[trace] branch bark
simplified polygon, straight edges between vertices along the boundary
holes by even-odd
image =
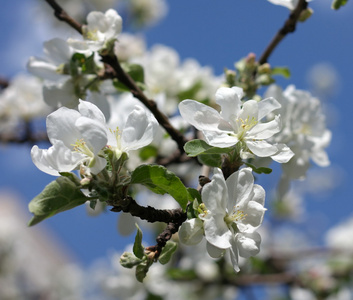
[[[63,8],[54,0],[45,0],[54,10],[54,14],[60,21],[64,21],[81,34],[82,34],[82,24],[81,24],[69,16]]]
[[[288,18],[285,22],[283,26],[277,33],[271,41],[261,56],[260,55],[259,64],[261,65],[267,62],[270,56],[278,45],[288,33],[291,33],[295,31],[297,22],[298,22],[301,12],[307,8],[308,4],[305,0],[299,0],[299,1],[296,8],[292,11]]]

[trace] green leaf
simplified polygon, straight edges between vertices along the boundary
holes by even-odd
[[[145,88],[144,83],[144,70],[142,66],[137,64],[133,64],[123,63],[122,66],[125,72],[129,74],[130,76],[142,90]],[[116,80],[113,80],[113,83],[114,87],[123,92],[127,91],[131,90],[128,88],[122,83]]]
[[[72,181],[69,177],[61,176],[47,185],[41,193],[32,200],[29,204],[29,211],[35,215],[30,221],[28,225],[32,226],[56,214],[73,208],[83,204],[90,199],[85,196],[75,182]]]
[[[262,173],[266,174],[270,174],[272,171],[272,169],[271,168],[261,167],[257,168],[257,167],[249,163],[245,163],[248,167],[252,168],[253,172],[257,173],[258,174],[262,174]]]
[[[348,1],[349,0],[334,0],[332,3],[332,4],[331,8],[336,10],[340,8],[342,6],[346,5]]]
[[[141,161],[145,161],[152,157],[156,157],[158,153],[158,148],[152,145],[149,145],[142,148],[139,153],[139,157],[143,160]]]
[[[159,262],[164,265],[165,264],[169,262],[172,256],[177,249],[177,245],[176,243],[171,241],[167,241],[167,242],[162,251],[159,257]]]
[[[291,74],[289,68],[287,67],[274,67],[273,69],[272,67],[271,74],[274,75],[281,75],[286,78],[290,78]]]
[[[151,260],[146,260],[137,265],[136,270],[136,274],[135,272],[136,277],[139,282],[143,282],[143,280],[146,276],[150,266],[152,265],[153,261]]]
[[[184,146],[184,149],[188,156],[194,157],[201,154],[222,154],[231,152],[234,149],[230,147],[226,148],[221,148],[215,147],[208,145],[205,141],[196,139],[186,143]]]
[[[130,269],[137,265],[139,265],[142,261],[142,260],[138,258],[133,254],[128,252],[124,252],[121,256],[120,259],[120,263],[123,267],[127,268],[131,268]]]
[[[200,163],[211,167],[218,167],[220,168],[222,164],[222,158],[220,154],[208,154],[210,155],[200,154],[202,155],[198,155],[198,157],[197,157]]]
[[[167,170],[165,167],[157,165],[141,165],[132,172],[131,177],[131,184],[141,184],[145,186],[155,193],[158,194],[163,194],[168,193],[179,203],[181,207],[185,210],[188,202],[193,200],[190,195],[187,189],[178,177],[173,173]]]
[[[136,257],[140,259],[142,259],[143,258],[145,253],[144,252],[144,246],[142,245],[142,241],[143,235],[141,230],[137,224],[134,225],[137,227],[137,232],[135,237],[135,241],[133,247],[133,252]]]

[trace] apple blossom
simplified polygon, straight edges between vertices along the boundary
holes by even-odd
[[[148,144],[152,141],[156,127],[158,123],[152,115],[139,106],[135,106],[134,110],[129,114],[122,132],[108,128],[104,115],[94,104],[85,101],[79,100],[78,110],[71,109],[63,107],[52,113],[47,118],[47,126],[48,136],[52,146],[47,150],[38,149],[38,146],[34,146],[31,151],[32,160],[39,169],[49,174],[58,176],[60,172],[69,172],[81,166],[85,171],[96,174],[103,170],[106,165],[103,150],[106,146],[112,149],[118,159],[124,151],[125,152],[138,149]]]
[[[85,42],[89,49],[96,51],[100,50],[101,48],[106,47],[108,43],[114,42],[117,40],[117,36],[121,33],[122,29],[122,19],[118,13],[113,9],[109,9],[104,13],[97,11],[90,12],[87,17],[87,25],[84,25],[82,29]]]
[[[273,142],[284,143],[291,148],[295,155],[287,164],[282,165],[285,175],[289,178],[297,179],[298,178],[304,178],[307,170],[310,166],[310,158],[318,165],[322,167],[328,166],[330,162],[325,149],[330,143],[331,139],[331,132],[326,129],[325,118],[322,110],[320,101],[316,98],[312,97],[310,93],[302,90],[298,90],[292,85],[288,86],[284,91],[276,85],[271,85],[264,96],[269,97],[276,97],[283,107],[275,113],[281,113],[283,126],[281,130],[271,138]]]
[[[225,250],[229,251],[232,263],[235,271],[239,271],[238,262],[238,256],[247,258],[256,255],[259,251],[259,246],[261,241],[261,237],[256,231],[261,224],[265,213],[264,203],[265,199],[265,191],[260,185],[254,184],[254,179],[250,168],[244,168],[234,173],[225,180],[221,170],[216,168],[211,182],[206,184],[203,188],[201,194],[203,203],[199,208],[204,211],[199,214],[199,219],[191,219],[183,223],[179,231],[180,240],[185,243],[190,245],[197,244],[201,239],[203,233],[207,241],[207,250],[211,257],[217,258],[221,256]]]
[[[63,107],[48,115],[46,122],[47,126],[48,137],[53,146],[46,150],[39,149],[36,145],[32,148],[31,153],[32,159],[35,165],[42,171],[51,175],[58,176],[60,172],[68,172],[82,166],[94,174],[98,173],[106,166],[106,160],[103,156],[101,151],[108,141],[107,130],[103,113],[94,105],[86,101],[79,100],[78,111],[76,110]]]
[[[265,141],[280,131],[280,117],[278,116],[266,123],[258,122],[274,110],[279,108],[280,104],[273,98],[268,98],[258,102],[254,100],[249,100],[244,103],[240,102],[244,91],[238,87],[229,88],[223,87],[217,90],[216,95],[216,101],[221,107],[221,113],[213,108],[193,100],[184,100],[179,105],[179,109],[181,114],[184,119],[203,133],[206,141],[211,146],[224,148],[234,146],[239,143],[240,149],[240,154],[243,159],[252,157],[255,155],[261,157],[270,157],[274,160],[281,163],[289,161],[293,155],[292,151],[284,144],[271,144]]]

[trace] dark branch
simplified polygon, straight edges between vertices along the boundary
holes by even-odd
[[[82,34],[82,24],[81,24],[69,16],[63,9],[59,4],[57,4],[55,0],[45,0],[54,10],[54,15],[61,21],[63,21],[67,23],[73,28],[81,34]]]
[[[261,56],[258,62],[261,65],[267,62],[269,57],[277,46],[288,33],[291,33],[295,31],[296,27],[296,25],[300,16],[301,12],[307,8],[308,4],[305,0],[299,0],[297,7],[292,11],[282,28],[280,29],[267,47]]]
[[[183,147],[186,141],[183,135],[177,130],[173,127],[168,118],[168,117],[159,110],[155,102],[155,101],[148,99],[132,78],[123,70],[116,56],[106,55],[101,55],[102,61],[106,64],[110,65],[116,73],[115,76],[119,81],[129,88],[134,97],[140,100],[153,114],[159,123],[168,133],[171,137],[178,145],[179,150],[181,154],[184,153]]]
[[[180,207],[180,209],[162,210],[156,209],[150,206],[144,207],[139,205],[132,197],[128,196],[124,201],[118,203],[121,204],[112,207],[111,211],[116,212],[121,212],[129,213],[133,216],[135,216],[152,223],[154,222],[175,223],[180,223],[180,224],[186,220],[186,215]]]
[[[0,90],[3,89],[7,88],[9,85],[9,81],[7,79],[3,78],[0,77]]]

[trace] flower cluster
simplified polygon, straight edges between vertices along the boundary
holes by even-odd
[[[265,196],[265,190],[260,186],[254,183],[254,179],[250,168],[245,168],[233,173],[226,181],[221,170],[216,168],[212,181],[204,186],[202,190],[202,198],[203,204],[200,205],[200,213],[198,219],[191,219],[183,224],[179,232],[179,236],[182,242],[189,244],[196,244],[201,240],[203,233],[207,241],[207,251],[211,257],[218,258],[222,256],[225,251],[229,251],[234,270],[239,272],[238,261],[238,256],[247,258],[256,255],[260,250],[261,237],[256,230],[261,225],[264,215],[265,210],[264,206]]]

